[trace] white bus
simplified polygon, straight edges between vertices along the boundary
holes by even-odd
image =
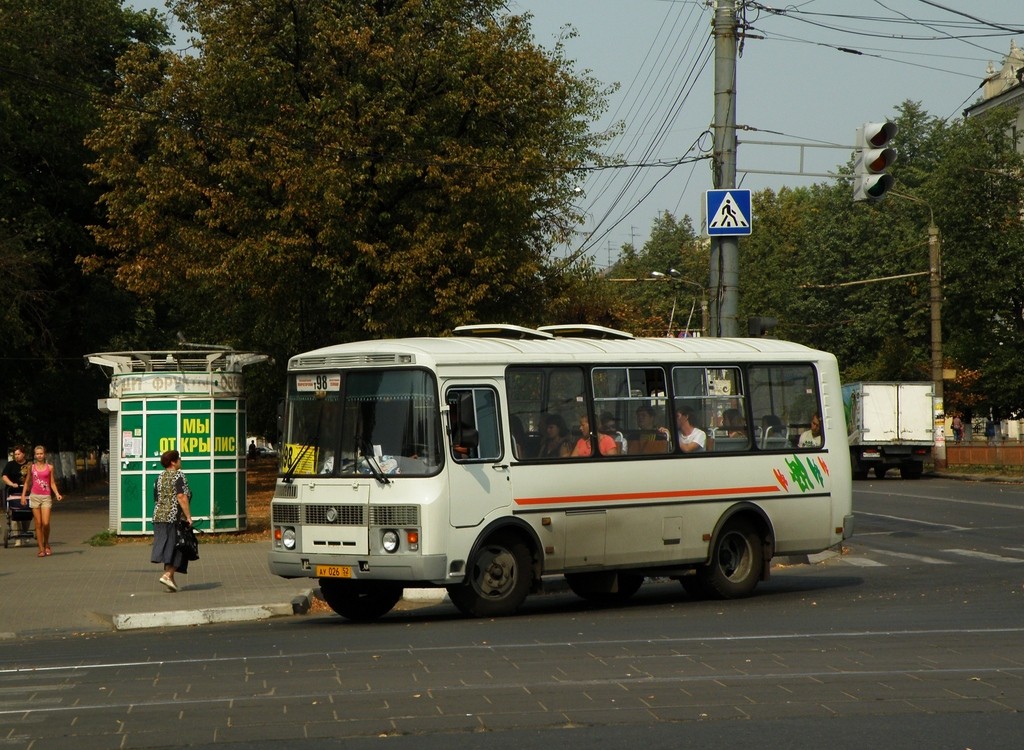
[[[467,615],[488,617],[514,614],[529,593],[541,591],[543,575],[562,574],[573,592],[595,602],[618,602],[634,594],[647,576],[677,579],[691,596],[730,598],[747,596],[768,576],[773,556],[816,553],[836,545],[852,534],[851,471],[839,374],[834,355],[775,339],[645,338],[594,326],[550,326],[537,329],[480,325],[460,327],[449,337],[367,341],[328,347],[293,357],[289,363],[281,466],[271,507],[270,571],[279,576],[316,578],[328,606],[348,620],[375,620],[391,610],[408,587],[445,587],[454,606]]]

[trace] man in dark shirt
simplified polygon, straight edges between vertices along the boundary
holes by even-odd
[[[7,496],[16,496],[20,498],[22,488],[30,469],[30,464],[27,458],[24,446],[18,445],[13,448],[13,459],[7,462],[3,470],[2,479],[4,485],[3,490],[3,502],[7,501]],[[25,536],[28,532],[29,521],[27,518],[19,522],[19,533]],[[16,546],[21,546],[21,538],[14,541]]]

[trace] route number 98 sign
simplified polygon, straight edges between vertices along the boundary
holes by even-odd
[[[340,391],[341,381],[341,375],[337,373],[333,374],[296,375],[296,390],[299,392],[326,392],[331,391],[335,392]]]

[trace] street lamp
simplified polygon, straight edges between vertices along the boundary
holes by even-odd
[[[681,273],[674,268],[670,268],[667,272],[651,271],[650,276],[657,280],[662,280],[685,284],[698,288],[701,292],[701,302],[702,322],[701,335],[706,337],[708,329],[708,301],[705,287],[701,284],[682,277]],[[674,300],[669,326],[669,335],[671,335],[672,322],[674,318],[675,306]],[[692,320],[693,306],[691,306],[691,310],[685,330],[688,333],[690,329],[690,321]]]

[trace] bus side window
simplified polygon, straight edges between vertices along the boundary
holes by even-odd
[[[564,458],[579,436],[570,434],[572,427],[576,422],[576,414],[584,403],[580,395],[584,389],[583,369],[577,366],[552,366],[510,366],[506,373],[509,432],[512,443],[509,451],[519,460],[540,461]],[[561,437],[568,446],[563,450],[557,441],[550,441],[551,436],[546,425],[551,421],[566,425],[566,432]]]
[[[669,431],[664,399],[652,398],[652,394],[665,394],[666,375],[662,368],[650,367],[595,367],[592,372],[595,411],[598,418],[597,431],[613,437],[617,449],[612,455],[641,455],[668,452],[670,443],[667,439]]]
[[[818,381],[814,367],[809,364],[789,364],[785,365],[754,365],[748,368],[748,392],[754,420],[761,428],[759,448],[763,450],[789,450],[796,447],[801,431],[809,425],[813,414],[821,414],[821,403],[817,385]],[[793,425],[804,425],[798,428]]]
[[[453,458],[457,461],[493,461],[499,459],[502,454],[496,391],[487,387],[471,387],[448,390],[446,398],[449,408],[449,428],[452,442]]]

